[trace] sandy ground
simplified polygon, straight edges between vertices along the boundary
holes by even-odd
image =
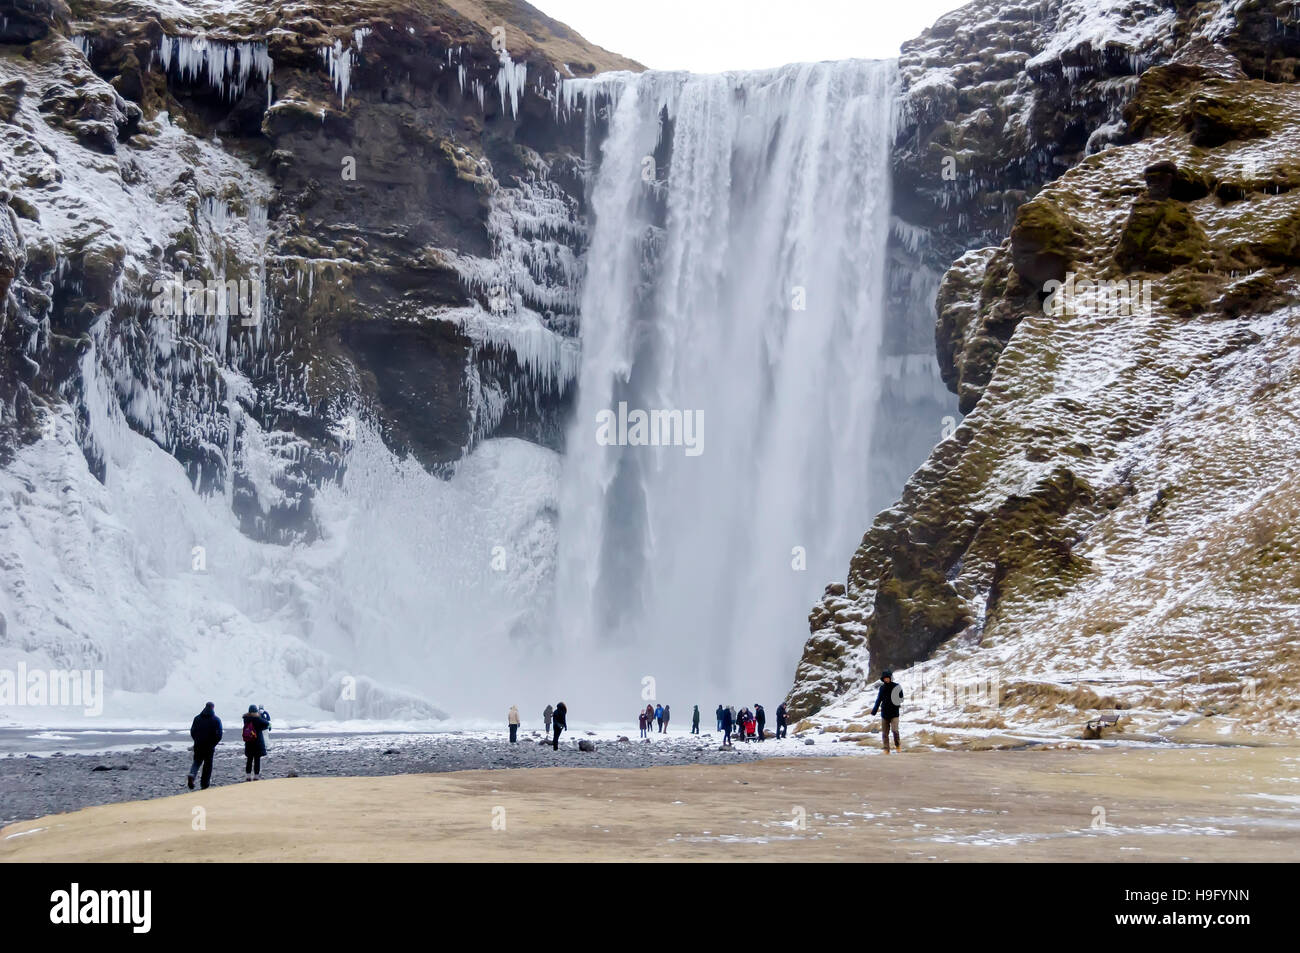
[[[363,778],[292,778],[241,784],[173,797],[102,806],[12,825],[0,831],[0,861],[376,861],[781,860],[1138,861],[1300,861],[1300,749],[1292,747],[944,752],[919,750],[888,757],[770,760],[731,766],[669,766],[640,769],[542,768]]]

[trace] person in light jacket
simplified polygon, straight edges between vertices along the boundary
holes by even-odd
[[[508,719],[509,737],[510,743],[517,743],[517,733],[520,723],[520,717],[516,706],[512,705],[509,710],[508,715]]]
[[[545,731],[548,736],[550,733],[554,708],[548,703],[543,712]]]

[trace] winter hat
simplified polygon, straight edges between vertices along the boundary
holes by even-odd
[[[892,670],[887,669],[882,671],[881,678],[892,678],[893,675]]]
[[[205,703],[205,711],[210,711],[214,710],[215,706],[214,702],[209,701]]]
[[[251,713],[257,713],[258,709],[256,705],[249,705],[248,712]]]

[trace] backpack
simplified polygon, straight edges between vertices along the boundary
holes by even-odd
[[[258,736],[257,730],[252,720],[245,720],[242,735],[244,742],[252,742],[257,740]]]

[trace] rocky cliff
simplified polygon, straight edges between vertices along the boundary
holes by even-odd
[[[436,470],[452,463],[485,436],[517,435],[554,447],[576,363],[576,263],[586,237],[580,211],[585,124],[579,111],[559,110],[560,79],[637,65],[592,46],[566,27],[515,0],[372,2],[145,3],[125,0],[5,0],[0,3],[0,167],[0,294],[6,303],[0,333],[0,457],[40,437],[65,399],[77,410],[77,438],[93,461],[101,452],[90,420],[101,399],[119,404],[129,425],[181,460],[197,489],[225,491],[250,537],[281,542],[312,539],[314,488],[339,476],[339,454],[362,420],[376,426],[389,446]]]
[[[951,15],[904,50],[906,122],[896,156],[897,208],[926,233],[920,255],[950,262],[937,296],[936,344],[945,379],[967,415],[911,479],[898,503],[875,519],[841,584],[832,584],[810,618],[812,632],[789,700],[800,715],[821,712],[823,724],[859,729],[866,689],[883,668],[894,668],[913,693],[910,711],[939,741],[989,733],[1075,735],[1095,708],[1122,708],[1135,731],[1295,731],[1297,707],[1282,687],[1297,678],[1300,584],[1294,565],[1297,386],[1300,382],[1296,189],[1300,104],[1295,68],[1300,42],[1300,12],[1292,2],[975,3]]]

